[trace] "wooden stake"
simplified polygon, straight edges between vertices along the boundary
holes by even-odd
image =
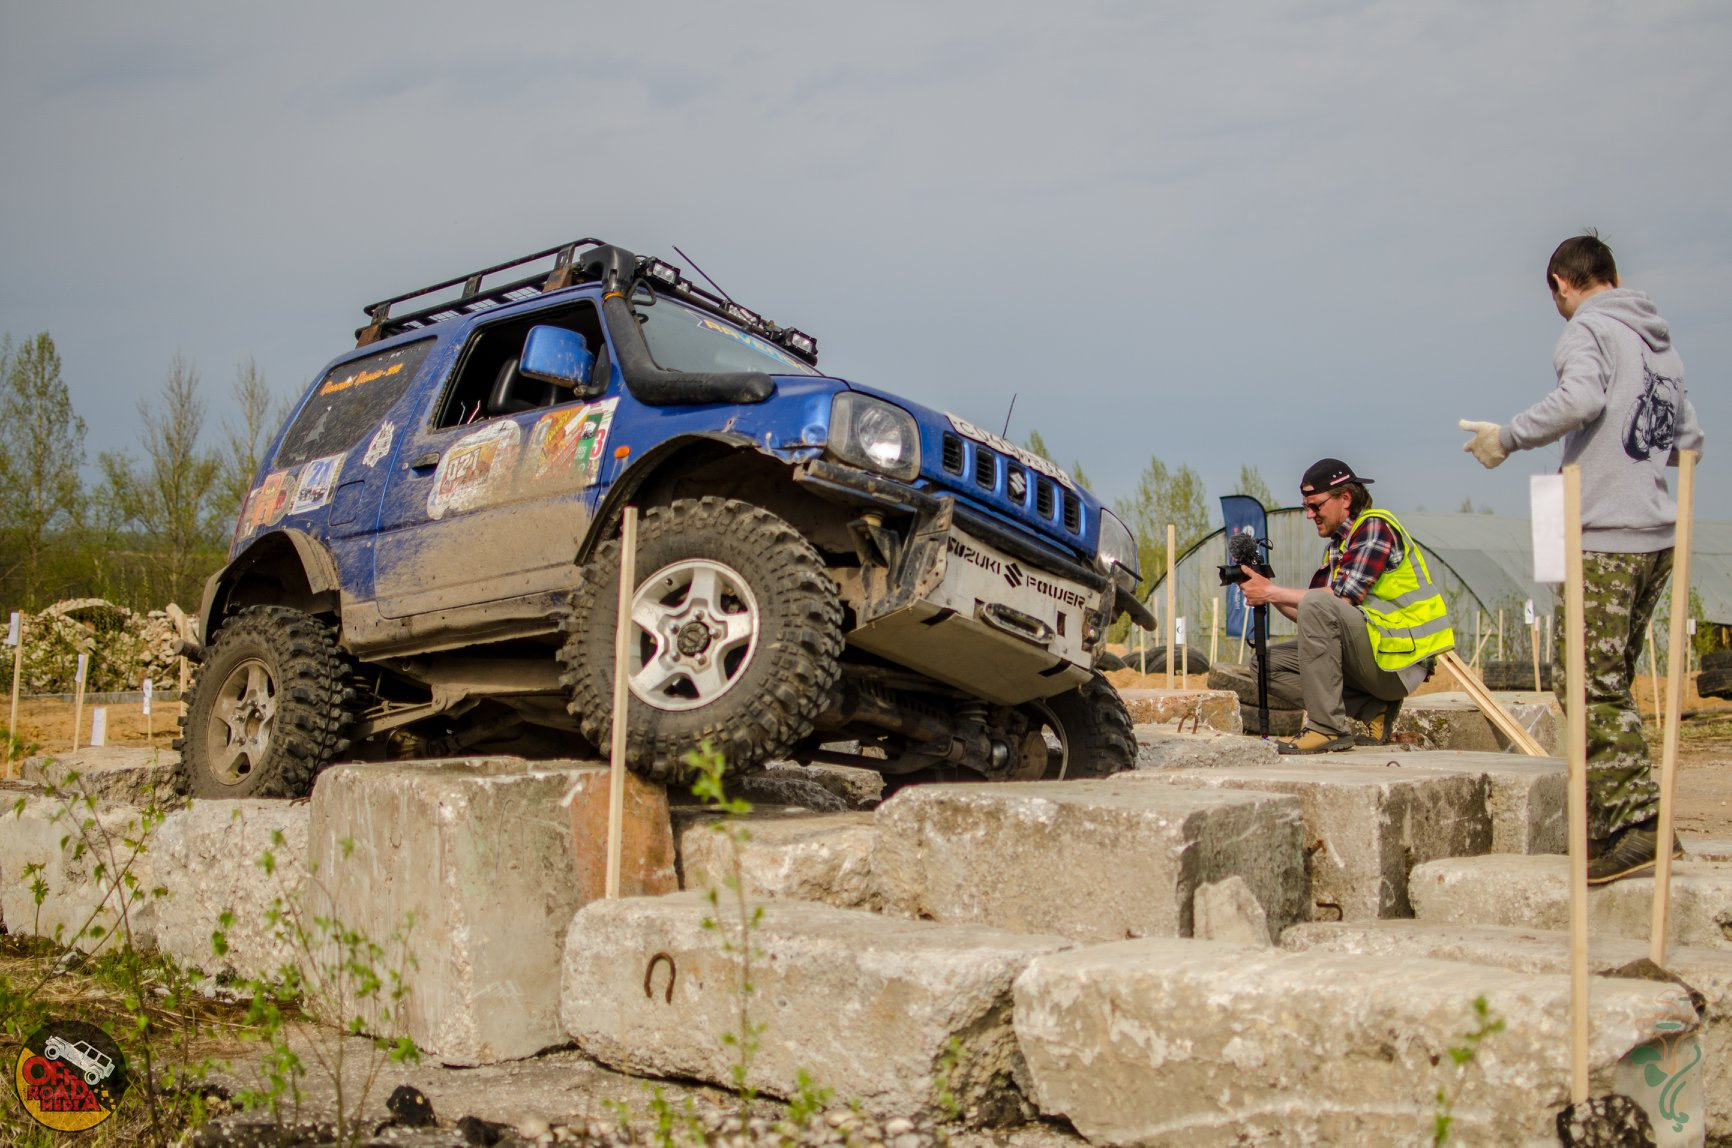
[[[1554,664],[1553,623],[1553,618],[1551,614],[1547,614],[1545,618],[1546,644],[1546,663],[1550,665]]]
[[[1210,662],[1211,666],[1217,661],[1219,632],[1220,628],[1220,597],[1218,595],[1211,598]]]
[[[1176,524],[1168,523],[1166,531],[1166,555],[1167,561],[1166,584],[1166,600],[1167,612],[1166,635],[1167,689],[1174,689],[1174,670],[1176,607],[1176,589],[1174,581],[1176,536]]]
[[[183,656],[178,659],[178,686],[180,715],[182,719],[186,719],[188,712],[188,697],[190,682],[190,669],[188,659]]]
[[[1581,511],[1581,477],[1579,465],[1563,467],[1565,498],[1566,617],[1564,639],[1566,645],[1569,760],[1568,795],[1569,802],[1568,841],[1570,883],[1571,1059],[1571,1100],[1578,1105],[1589,1098],[1588,1039],[1588,949],[1587,816],[1584,566],[1582,552]]]
[[[1651,961],[1663,967],[1666,960],[1670,880],[1673,860],[1671,846],[1674,834],[1676,764],[1680,737],[1682,692],[1688,666],[1674,655],[1668,658],[1665,719],[1661,765],[1659,805],[1659,832],[1651,933]],[[1692,505],[1696,451],[1680,451],[1669,644],[1673,651],[1684,649],[1688,599],[1692,530]]]
[[[1532,623],[1530,640],[1532,657],[1534,689],[1537,694],[1542,688],[1542,680],[1539,649],[1540,627],[1537,615]]]
[[[1656,734],[1657,738],[1663,740],[1665,735],[1665,727],[1662,698],[1657,661],[1658,653],[1653,625],[1650,618],[1647,628],[1648,657]]]
[[[1236,665],[1246,665],[1245,654],[1248,634],[1252,624],[1251,605],[1247,602],[1242,602],[1241,634]]]
[[[1504,621],[1505,611],[1501,607],[1498,613],[1498,620],[1496,650],[1497,660],[1504,661]]]
[[[14,647],[14,660],[7,745],[6,750],[4,776],[12,776],[13,741],[18,738],[18,709],[21,675],[22,653],[24,642],[24,628],[23,612],[16,613],[17,621],[17,641]]]
[[[79,739],[89,657],[88,653],[79,653],[77,657],[77,668],[75,672],[75,715],[73,727],[71,750],[75,753],[79,747]]]
[[[1439,662],[1454,675],[1482,713],[1524,754],[1537,757],[1549,756],[1536,740],[1502,708],[1471,667],[1455,651],[1451,650],[1439,655]]]
[[[1472,663],[1477,672],[1480,666],[1480,654],[1483,644],[1481,636],[1482,624],[1482,612],[1476,608],[1475,623],[1475,642]]]
[[[154,745],[152,708],[153,694],[153,681],[147,677],[142,680],[141,687],[142,698],[141,703],[141,714],[146,725],[147,737],[147,745]]]
[[[628,650],[633,627],[632,604],[635,588],[635,552],[637,541],[637,512],[635,506],[626,506],[623,511],[620,568],[620,583],[614,655],[615,663],[611,740],[607,862],[605,880],[605,896],[610,899],[619,898],[622,866],[624,805],[629,695]]]

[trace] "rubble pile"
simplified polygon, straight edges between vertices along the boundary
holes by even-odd
[[[78,654],[90,654],[85,689],[92,692],[136,690],[147,676],[167,689],[178,683],[179,640],[175,625],[164,610],[154,610],[145,615],[101,598],[65,599],[25,619],[21,690],[28,694],[74,692]]]

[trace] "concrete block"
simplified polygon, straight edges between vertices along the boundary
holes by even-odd
[[[1518,754],[1485,752],[1436,751],[1403,753],[1397,760],[1404,769],[1484,775],[1489,785],[1488,808],[1492,822],[1491,853],[1561,853],[1567,850],[1567,763],[1559,757],[1536,758]],[[1372,756],[1380,751],[1367,749],[1354,753],[1356,758]]]
[[[1418,957],[1457,961],[1526,973],[1569,974],[1569,937],[1567,931],[1439,925],[1418,921],[1383,921],[1356,923],[1318,923],[1293,926],[1282,935],[1282,946],[1291,951],[1323,951],[1402,961]],[[1707,1002],[1701,1039],[1703,1057],[1699,1065],[1680,1064],[1686,1071],[1696,1069],[1705,1101],[1707,1134],[1716,1138],[1732,1137],[1732,953],[1721,950],[1676,946],[1667,953],[1666,968],[1703,994]],[[1649,957],[1648,942],[1592,935],[1589,944],[1589,968],[1599,973]]]
[[[867,812],[819,814],[800,809],[757,806],[749,816],[733,824],[750,836],[738,845],[741,884],[746,895],[754,899],[793,899],[820,902],[846,908],[874,908],[871,861],[874,832],[873,815]],[[725,821],[720,815],[699,809],[681,810],[677,820],[682,889],[724,889],[734,847],[726,833],[717,831]]]
[[[1130,689],[1120,691],[1134,724],[1148,724],[1213,730],[1235,734],[1243,732],[1238,696],[1233,691],[1200,689]]]
[[[1199,941],[1147,939],[1037,957],[1015,984],[1014,1024],[1041,1111],[1067,1117],[1091,1143],[1117,1145],[1278,1143],[1283,1145],[1430,1144],[1436,1091],[1458,1077],[1449,1052],[1475,1024],[1473,1001],[1482,995],[1506,1028],[1486,1039],[1463,1077],[1450,1142],[1472,1144],[1555,1144],[1554,1113],[1570,1100],[1569,978],[1503,971],[1489,977],[1484,967],[1418,958],[1400,961],[1317,952],[1292,953]],[[1675,991],[1659,1011],[1652,982],[1596,980],[1591,997],[1590,1068],[1594,1093],[1610,1090],[1620,1057],[1659,1034],[1661,1022],[1698,1023],[1685,994]]]
[[[1281,760],[1273,743],[1259,738],[1225,733],[1213,730],[1197,733],[1179,733],[1170,728],[1145,724],[1134,727],[1137,749],[1136,769],[1212,768],[1226,766],[1275,765]]]
[[[666,788],[627,771],[624,780],[620,884],[621,895],[657,895],[678,889],[674,843]],[[581,904],[605,896],[611,772],[607,766],[586,764],[571,771],[571,783],[563,798],[570,809],[577,895]]]
[[[1410,880],[1417,918],[1431,923],[1555,929],[1569,928],[1568,857],[1493,855],[1435,861],[1415,868]],[[1668,944],[1732,950],[1732,864],[1686,860],[1673,861],[1668,923]],[[1650,935],[1654,881],[1651,876],[1629,878],[1588,890],[1591,934],[1642,940]]]
[[[1465,692],[1439,692],[1406,699],[1396,725],[1396,736],[1424,749],[1499,752],[1507,750],[1510,744]],[[1494,695],[1501,706],[1551,754],[1559,751],[1563,726],[1557,701],[1550,693],[1501,692]]]
[[[515,757],[336,765],[321,775],[313,794],[309,832],[309,901],[348,927],[364,929],[387,950],[384,967],[397,968],[401,945],[388,939],[407,927],[407,948],[418,963],[404,971],[408,993],[401,1001],[359,1006],[345,1001],[345,1015],[359,1011],[373,1032],[410,1035],[429,1058],[449,1064],[481,1064],[531,1055],[566,1038],[559,1022],[559,955],[570,920],[583,901],[575,870],[571,813],[559,803],[576,779],[606,788],[606,768],[594,763],[526,762]]]
[[[1326,758],[1288,766],[1139,773],[1128,776],[1143,784],[1267,791],[1297,796],[1303,812],[1313,914],[1319,919],[1356,919],[1412,916],[1407,875],[1414,864],[1435,858],[1483,853],[1491,844],[1491,821],[1487,808],[1489,784],[1483,775],[1455,774],[1405,768],[1405,755],[1382,759]]]
[[[196,801],[166,816],[153,842],[158,877],[167,894],[158,904],[157,939],[159,950],[183,963],[211,972],[250,977],[268,975],[299,959],[295,947],[281,939],[268,918],[275,904],[302,906],[307,873],[308,804],[278,800]],[[225,912],[232,914],[232,923],[223,929],[227,948],[223,955],[213,951],[212,936]],[[275,861],[269,874],[260,861],[268,851]]]
[[[146,840],[146,814],[138,807],[48,797],[21,796],[0,813],[0,919],[11,933],[44,936],[85,952],[100,951],[117,931],[129,930],[135,948],[148,949],[154,947],[157,901],[151,891],[155,886],[155,856],[147,849],[126,844]],[[40,882],[42,891],[39,905],[35,886]],[[109,846],[119,865],[110,861]]]
[[[1032,958],[1064,947],[1060,938],[903,920],[800,901],[767,902],[748,944],[760,954],[751,969],[750,1021],[765,1028],[747,1082],[771,1095],[790,1097],[801,1069],[815,1082],[876,1112],[910,1115],[932,1111],[951,1040],[961,1042],[951,1088],[961,1106],[1014,1112],[1022,1067],[1009,1016],[1011,983]],[[663,897],[596,901],[574,916],[564,951],[562,1013],[567,1030],[585,1052],[611,1066],[634,1074],[692,1078],[731,1088],[736,1054],[720,1037],[739,1030],[739,937],[731,907],[724,900],[720,930],[702,926],[714,911],[702,893],[686,892]]]
[[[147,747],[108,746],[82,748],[76,752],[32,756],[21,763],[20,780],[41,786],[62,788],[70,793],[87,794],[107,802],[143,806],[155,803],[166,805],[179,803],[183,786],[178,752]]]
[[[1139,778],[1176,776],[1168,773],[1130,773],[1099,780],[989,785],[928,785],[905,788],[877,809],[872,876],[885,912],[951,923],[969,922],[1094,942],[1141,936],[1191,936],[1195,893],[1199,885],[1239,875],[1260,903],[1273,937],[1288,923],[1307,918],[1299,802],[1292,797],[1259,792],[1226,792],[1153,785]]]

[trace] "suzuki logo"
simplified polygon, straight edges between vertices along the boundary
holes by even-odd
[[[1003,574],[1008,584],[1013,588],[1019,588],[1025,580],[1025,576],[1016,563],[1012,561],[1005,564]]]

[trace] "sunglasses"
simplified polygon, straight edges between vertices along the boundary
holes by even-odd
[[[1321,512],[1321,508],[1329,501],[1338,496],[1339,492],[1325,495],[1315,500],[1306,500],[1302,502],[1304,513],[1309,517],[1315,517]]]

